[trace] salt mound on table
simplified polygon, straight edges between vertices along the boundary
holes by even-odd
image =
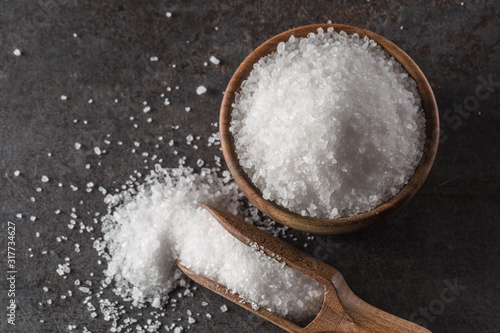
[[[264,307],[282,316],[298,322],[309,320],[319,312],[323,299],[323,287],[316,282],[267,256],[261,251],[245,245],[233,237],[206,211],[198,206],[205,204],[224,209],[234,214],[238,213],[240,193],[234,183],[229,181],[229,175],[223,178],[205,168],[199,175],[188,168],[166,169],[158,168],[140,187],[114,195],[108,195],[106,200],[112,209],[104,220],[103,228],[104,236],[102,242],[97,241],[95,247],[109,259],[108,268],[105,272],[110,283],[112,278],[115,283],[115,292],[138,307],[148,302],[159,308],[168,298],[168,293],[176,287],[183,276],[176,266],[177,259],[193,271],[224,285],[241,296],[255,308]]]

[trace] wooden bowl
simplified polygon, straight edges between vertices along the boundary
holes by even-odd
[[[399,209],[410,200],[423,183],[431,168],[437,151],[439,136],[439,121],[438,110],[434,95],[430,86],[423,73],[415,63],[404,51],[388,40],[370,31],[353,26],[337,24],[320,24],[300,27],[282,33],[270,39],[261,45],[250,54],[238,68],[232,77],[225,92],[220,113],[220,131],[222,148],[225,160],[232,175],[241,190],[256,207],[268,216],[278,222],[295,229],[307,232],[321,234],[336,234],[357,231],[382,220]],[[298,37],[306,37],[308,33],[316,33],[318,28],[326,29],[332,26],[338,32],[342,30],[349,34],[357,33],[361,38],[366,36],[375,41],[402,65],[411,77],[416,81],[426,119],[426,138],[422,158],[413,175],[405,186],[391,199],[372,210],[354,216],[334,219],[316,218],[301,215],[291,211],[269,200],[264,199],[261,192],[253,183],[240,165],[238,157],[235,151],[233,136],[229,129],[231,121],[232,105],[243,81],[247,78],[255,63],[261,58],[276,51],[278,43],[287,41],[291,35]]]

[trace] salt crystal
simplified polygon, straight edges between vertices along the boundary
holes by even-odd
[[[155,308],[160,308],[161,306],[160,299],[161,298],[158,297],[154,298],[154,299],[152,303],[152,306]]]
[[[90,293],[90,289],[87,287],[79,287],[79,290],[84,293]]]
[[[69,266],[69,263],[64,263],[66,264],[59,264],[57,269],[56,272],[61,276],[63,275],[71,272],[71,270]]]
[[[166,13],[166,17],[168,18],[172,17],[172,13],[168,11]]]
[[[74,146],[76,150],[79,150],[81,148],[81,144],[79,142],[75,142]]]
[[[225,304],[220,307],[220,308],[222,312],[226,312],[228,309],[226,305]]]
[[[20,171],[19,170],[15,170],[14,172],[14,176],[17,177],[20,175]]]
[[[67,96],[65,95],[61,95],[60,98],[62,100],[67,100]]]
[[[196,90],[196,92],[199,96],[200,95],[204,94],[207,90],[205,86],[201,85],[202,86],[198,86]]]
[[[47,176],[43,175],[41,179],[41,181],[45,183],[49,181],[49,178]]]
[[[97,155],[101,155],[102,152],[100,148],[98,147],[94,147],[94,153]]]
[[[13,52],[14,55],[17,56],[21,56],[21,51],[19,49],[15,49]]]
[[[210,62],[216,65],[219,65],[220,61],[219,59],[212,55],[209,59]]]
[[[143,109],[144,114],[145,113],[146,113],[150,111],[151,109],[151,107],[147,106]]]

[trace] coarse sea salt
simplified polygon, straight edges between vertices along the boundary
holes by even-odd
[[[371,210],[396,195],[412,176],[421,158],[425,136],[425,120],[416,84],[400,64],[372,40],[343,32],[337,33],[330,27],[325,33],[322,29],[303,38],[292,37],[286,42],[279,43],[277,51],[261,59],[256,63],[235,99],[230,130],[234,135],[235,148],[241,165],[252,181],[261,191],[264,197],[302,215],[324,218],[336,218],[356,215]]]
[[[210,55],[209,61],[212,63],[216,65],[219,65],[220,61],[219,59],[212,55],[211,57]]]
[[[198,86],[196,90],[196,92],[199,96],[200,95],[204,94],[207,90],[207,88],[205,86],[201,85],[202,86]]]
[[[147,302],[158,308],[168,300],[168,295],[177,285],[182,285],[183,276],[176,265],[177,258],[189,269],[224,285],[238,294],[255,308],[263,307],[296,322],[304,322],[312,319],[320,310],[323,300],[323,287],[318,283],[265,255],[261,250],[245,245],[233,237],[205,210],[198,206],[208,204],[225,210],[236,215],[240,207],[239,199],[241,195],[234,182],[229,182],[226,176],[221,177],[204,167],[199,175],[189,168],[163,169],[157,166],[143,184],[134,189],[106,197],[106,203],[112,207],[109,214],[103,218],[103,239],[95,241],[94,246],[104,257],[109,259],[106,275],[115,281],[115,292],[138,307]]]

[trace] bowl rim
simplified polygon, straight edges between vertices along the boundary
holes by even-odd
[[[319,234],[336,234],[352,232],[362,229],[382,220],[397,211],[409,201],[421,186],[429,173],[435,158],[439,141],[439,117],[437,105],[432,89],[425,76],[417,65],[402,49],[383,37],[373,32],[354,26],[333,24],[316,24],[303,26],[288,30],[273,37],[262,44],[247,56],[234,73],[225,91],[221,106],[219,124],[221,144],[225,161],[235,181],[247,198],[261,211],[274,220],[289,227],[302,231]],[[279,43],[287,41],[292,34],[297,38],[306,36],[310,33],[316,33],[320,27],[325,31],[331,27],[336,31],[344,31],[350,35],[356,33],[362,38],[366,36],[373,40],[378,44],[403,66],[410,76],[416,81],[426,121],[425,131],[426,135],[422,157],[413,175],[405,186],[394,196],[386,202],[367,212],[352,216],[333,219],[303,216],[262,197],[262,193],[251,181],[239,163],[234,144],[234,139],[230,130],[232,106],[236,93],[240,91],[241,83],[247,78],[255,63],[261,58],[275,51]]]

